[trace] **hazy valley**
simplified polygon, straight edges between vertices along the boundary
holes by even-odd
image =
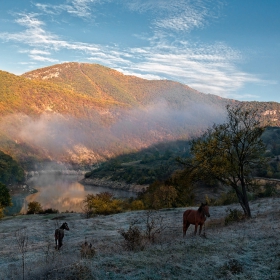
[[[198,185],[193,189],[183,182],[176,191],[179,199],[170,206],[160,210],[152,210],[144,205],[150,198],[141,197],[141,190],[149,186],[155,186],[160,190],[155,199],[164,195],[163,181],[176,178],[171,175],[180,167],[176,164],[175,157],[189,157],[189,140],[200,135],[209,127],[226,119],[226,104],[240,104],[237,100],[224,99],[214,95],[204,94],[179,83],[164,80],[150,81],[122,74],[114,70],[99,65],[67,63],[37,70],[18,76],[0,71],[0,171],[4,169],[14,181],[22,181],[14,187],[9,178],[1,175],[0,179],[7,181],[17,211],[27,212],[27,202],[40,202],[46,210],[54,211],[59,207],[60,213],[48,212],[35,215],[19,215],[4,217],[1,221],[0,235],[3,241],[0,246],[0,279],[21,279],[23,275],[29,279],[182,279],[182,275],[192,279],[279,279],[279,243],[277,237],[279,218],[279,182],[275,180],[263,180],[258,182],[259,187],[249,193],[253,219],[244,220],[243,216],[231,217],[231,213],[239,213],[240,205],[236,205],[236,195],[223,186]],[[280,104],[275,102],[244,102],[246,108],[259,109],[262,124],[269,125],[262,137],[267,147],[265,156],[270,160],[267,169],[261,170],[263,176],[280,179],[279,155],[280,151]],[[188,230],[186,238],[182,239],[182,216],[186,205],[195,205],[205,200],[210,202],[211,218],[207,219],[202,237],[193,237],[193,226]],[[113,199],[108,204],[110,208],[106,215],[90,213],[85,207],[85,195],[103,192],[106,187],[109,192],[122,189],[124,200]],[[64,245],[60,251],[54,249],[54,230],[67,220],[71,230],[65,234]],[[136,240],[127,239],[130,229],[138,234]],[[90,251],[84,251],[85,241],[93,244]],[[157,181],[161,181],[160,185],[152,184]],[[114,203],[118,203],[119,208],[114,208]],[[136,198],[136,192],[140,192],[140,196]],[[185,200],[180,201],[181,194]],[[72,175],[74,180],[68,181]]]
[[[17,76],[6,72],[0,72],[0,146],[2,151],[12,156],[24,165],[26,169],[33,170],[40,167],[40,162],[53,161],[78,166],[95,164],[122,154],[134,152],[158,143],[180,140],[187,140],[194,136],[200,135],[204,130],[215,122],[223,122],[225,115],[225,105],[240,102],[235,100],[224,99],[214,95],[204,94],[179,83],[165,80],[150,81],[132,76],[126,76],[114,70],[99,65],[78,63],[65,63],[29,72],[21,76]],[[280,126],[280,104],[273,102],[246,102],[248,106],[258,107],[263,115],[265,122],[269,122],[274,126]]]

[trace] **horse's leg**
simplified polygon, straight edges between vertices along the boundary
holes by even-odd
[[[54,233],[55,241],[55,249],[59,248],[57,246],[57,230],[55,230],[55,235]]]
[[[188,210],[184,212],[183,217],[183,238],[186,234],[186,232],[190,224],[187,222],[187,219],[190,212],[188,211],[190,210]]]
[[[197,231],[198,224],[196,222],[195,224],[195,228],[194,235],[196,235]]]
[[[59,237],[58,242],[59,245],[58,246],[59,250],[62,246],[62,239],[63,238]]]
[[[200,236],[201,234],[202,228],[202,224],[200,224],[199,233]]]
[[[184,225],[183,232],[183,237],[187,236],[186,235],[186,232],[190,225],[189,221],[188,223],[187,221]]]

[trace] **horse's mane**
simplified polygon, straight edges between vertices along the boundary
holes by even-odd
[[[203,208],[202,204],[198,209],[197,211],[201,213],[202,211],[202,206]]]

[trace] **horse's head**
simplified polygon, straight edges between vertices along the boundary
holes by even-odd
[[[67,230],[69,230],[69,229],[68,225],[65,221],[60,228]]]
[[[206,203],[207,204],[201,203],[201,207],[200,205],[202,211],[205,216],[210,217],[209,208],[208,204]]]

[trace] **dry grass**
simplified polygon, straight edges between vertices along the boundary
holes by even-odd
[[[17,248],[15,231],[25,227],[28,235],[28,244],[25,256],[25,279],[129,279],[188,279],[192,280],[205,279],[280,279],[280,243],[279,239],[280,225],[280,198],[265,198],[251,203],[253,217],[251,220],[234,223],[224,226],[224,219],[227,214],[226,209],[240,208],[238,205],[210,207],[211,218],[206,222],[206,238],[193,235],[194,229],[192,225],[187,232],[186,239],[182,238],[182,215],[186,208],[170,209],[159,211],[166,227],[161,232],[154,243],[147,242],[144,250],[126,251],[123,245],[123,237],[119,234],[120,229],[128,230],[130,224],[136,223],[139,228],[145,230],[145,211],[130,212],[107,216],[99,216],[85,220],[81,214],[64,214],[65,218],[59,222],[67,221],[71,231],[65,233],[63,248],[59,251],[54,250],[54,240],[53,236],[58,220],[52,220],[55,216],[54,214],[41,216],[37,215],[21,216],[3,219],[0,223],[0,252],[0,279],[22,279],[21,260],[21,255]],[[85,239],[93,245],[96,254],[91,258],[81,258],[81,247]]]

